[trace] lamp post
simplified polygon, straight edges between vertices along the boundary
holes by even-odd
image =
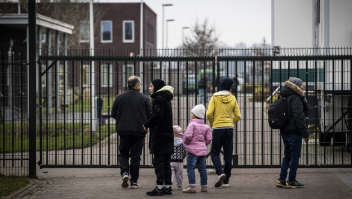
[[[166,50],[168,47],[168,22],[172,22],[176,20],[172,19],[167,19],[166,22],[167,22],[166,25]],[[168,65],[165,72],[167,74],[166,77],[166,82],[169,83],[169,74],[167,72],[170,66]]]
[[[168,22],[172,22],[176,20],[172,19],[167,19],[166,22],[167,22],[166,25],[166,48],[168,48]]]
[[[182,27],[182,45],[184,45],[184,31],[185,29],[189,29],[189,27]]]
[[[163,8],[162,15],[162,50],[164,47],[164,7],[167,6],[173,6],[173,4],[162,4]]]
[[[173,4],[162,4],[162,9],[163,7],[162,12],[162,57],[164,54],[164,7],[167,6],[173,6]],[[163,70],[164,68],[162,63],[161,68],[162,66],[161,73],[162,73],[161,75],[162,79],[164,75],[164,70]]]

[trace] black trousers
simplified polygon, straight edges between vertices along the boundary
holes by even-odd
[[[121,177],[125,172],[130,174],[131,176],[130,181],[135,182],[137,182],[139,177],[139,173],[140,165],[142,150],[144,143],[145,137],[143,136],[137,136],[121,135],[120,138],[120,142],[118,159],[120,164],[120,171]],[[130,166],[129,164],[129,158],[131,158]]]
[[[155,169],[155,173],[157,177],[157,182],[156,180],[157,185],[172,185],[172,183],[171,179],[172,173],[170,164],[171,160],[171,154],[154,154],[153,164]]]

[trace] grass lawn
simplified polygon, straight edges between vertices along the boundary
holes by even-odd
[[[3,198],[13,193],[14,192],[23,188],[28,184],[29,184],[29,178],[25,176],[1,176],[1,173],[0,175],[0,197]]]
[[[90,98],[88,99],[82,99],[75,101],[75,103],[71,104],[70,103],[65,111],[66,113],[77,112],[91,112],[91,100]],[[110,97],[110,103],[108,102],[109,98],[107,97],[102,97],[103,101],[103,108],[102,112],[107,113],[110,111],[111,111],[112,106],[115,99],[115,95],[114,97]],[[46,113],[46,106],[44,105],[42,109],[42,113]],[[52,111],[56,112],[55,111],[55,105],[52,106]],[[39,110],[37,107],[37,111]],[[107,108],[109,107],[110,109]]]
[[[77,148],[82,148],[86,147],[93,146],[103,140],[107,137],[115,132],[115,126],[111,125],[110,128],[110,134],[109,131],[108,125],[97,126],[96,132],[96,136],[90,134],[90,124],[75,124],[75,127],[71,124],[66,124],[65,126],[62,124],[57,124],[56,129],[53,123],[47,126],[43,126],[42,147],[43,150],[57,150]],[[3,134],[0,137],[0,152],[15,152],[28,151],[29,147],[29,139],[27,131],[22,138],[18,133],[12,136],[11,132],[7,132],[5,135],[5,138]],[[41,136],[37,135],[37,150],[41,149],[40,148],[40,137]]]

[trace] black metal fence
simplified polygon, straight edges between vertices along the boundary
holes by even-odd
[[[29,146],[28,115],[27,87],[28,83],[27,75],[28,67],[26,61],[25,54],[12,52],[6,53],[0,52],[0,110],[0,173],[5,174],[28,175],[28,167],[29,159],[28,152]]]
[[[187,50],[183,49],[149,50],[128,50],[98,49],[94,50],[95,57],[89,56],[90,50],[78,49],[61,50],[53,53],[58,56],[49,56],[48,49],[42,49],[43,56],[38,60],[38,80],[37,84],[38,96],[38,145],[38,162],[41,167],[119,167],[117,158],[119,139],[115,132],[115,121],[109,117],[114,97],[126,90],[128,76],[137,75],[141,77],[144,94],[150,95],[148,89],[151,80],[158,78],[163,79],[175,89],[172,103],[174,124],[179,124],[185,132],[190,118],[190,111],[193,106],[202,102],[207,107],[212,94],[218,91],[218,83],[220,78],[225,76],[238,79],[238,85],[233,87],[243,118],[235,125],[234,136],[234,167],[280,167],[283,154],[283,148],[278,131],[270,129],[267,120],[267,106],[278,97],[277,87],[291,76],[303,79],[306,90],[305,94],[313,111],[307,121],[311,140],[303,145],[300,167],[352,167],[351,145],[352,105],[352,73],[351,68],[352,52],[351,48],[300,48],[296,49],[281,49],[280,55],[274,55],[272,49],[205,49]],[[11,146],[5,138],[18,136],[15,130],[5,136],[5,132],[18,124],[14,120],[9,126],[7,120],[2,120],[2,144]],[[150,167],[152,158],[148,150],[148,134],[147,136],[141,162],[143,167]],[[199,81],[202,76],[206,78],[208,84],[205,94],[199,91]],[[1,152],[3,157],[23,153],[13,149]],[[213,166],[209,157],[207,163],[208,167]],[[4,167],[11,167],[2,159]],[[2,72],[5,77],[9,72]]]

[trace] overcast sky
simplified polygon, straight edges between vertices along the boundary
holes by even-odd
[[[198,17],[200,23],[206,19],[215,27],[220,42],[226,45],[226,47],[234,47],[239,43],[244,42],[248,48],[254,44],[263,43],[264,37],[267,44],[271,44],[271,0],[185,0],[143,0],[157,15],[157,34],[158,42],[157,47],[162,48],[162,4],[172,3],[173,6],[164,8],[164,19],[173,19],[176,21],[168,22],[168,48],[174,48],[180,46],[182,43],[182,27],[192,27]],[[93,2],[141,2],[141,0],[96,0]],[[185,29],[184,33],[186,37],[188,35],[190,30]],[[166,30],[166,21],[163,26]],[[164,42],[164,48],[166,45],[166,40]],[[163,36],[166,39],[166,35]]]

